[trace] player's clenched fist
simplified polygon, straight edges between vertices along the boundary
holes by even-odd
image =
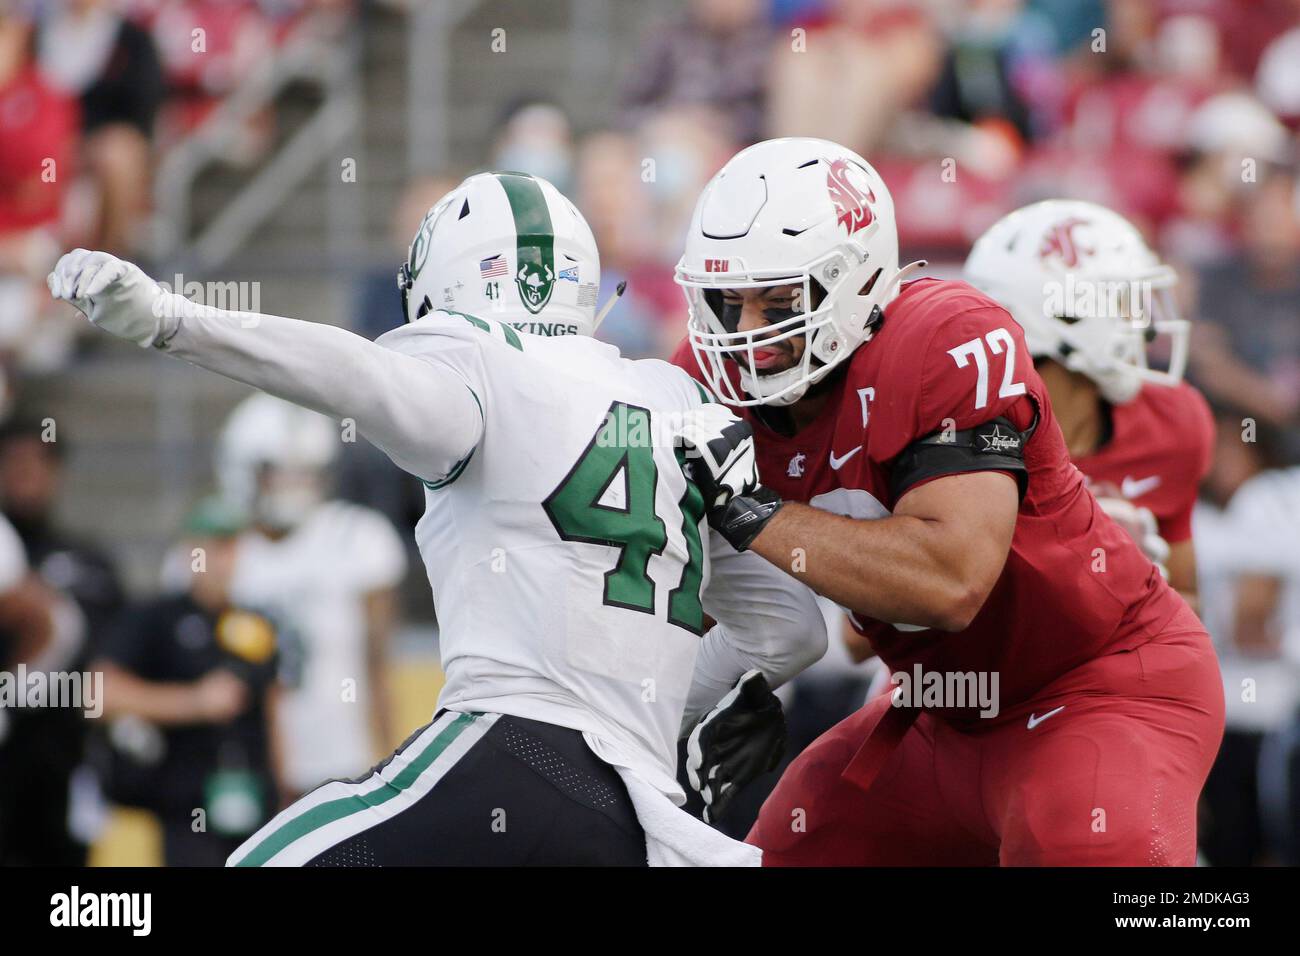
[[[701,490],[711,526],[739,551],[745,550],[783,503],[780,497],[760,484],[751,427],[720,404],[709,403],[689,412],[679,434],[686,452],[685,468],[688,478]]]
[[[115,335],[144,347],[150,347],[169,336],[178,319],[160,306],[164,291],[137,266],[107,253],[77,249],[62,256],[47,280],[52,296],[70,303],[84,313],[93,324]]]

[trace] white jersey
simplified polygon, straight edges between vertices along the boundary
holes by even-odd
[[[483,410],[483,436],[477,447],[441,481],[427,482],[426,511],[415,532],[436,600],[445,683],[438,706],[452,710],[504,713],[578,729],[602,760],[635,770],[662,792],[681,800],[675,776],[676,742],[703,627],[701,592],[709,582],[711,558],[700,493],[687,483],[671,441],[661,440],[679,416],[708,398],[687,373],[663,361],[623,359],[614,347],[583,336],[541,337],[473,317],[439,311],[382,337],[376,344],[453,369],[470,387]],[[776,595],[791,579],[748,553]],[[728,605],[716,611],[706,593],[702,604],[720,620],[734,620]]]
[[[1300,701],[1300,551],[1295,544],[1300,535],[1300,468],[1264,471],[1239,486],[1225,510],[1198,501],[1193,518],[1202,621],[1215,641],[1224,678],[1227,725],[1236,729],[1269,730],[1291,720]],[[1241,576],[1275,577],[1280,583],[1279,600],[1272,619],[1282,635],[1277,656],[1243,653],[1233,642],[1237,584]]]
[[[278,708],[279,728],[283,736],[286,783],[305,792],[330,778],[354,776],[375,761],[375,744],[370,719],[365,597],[368,593],[397,586],[405,572],[408,559],[400,536],[383,515],[368,508],[340,501],[324,503],[288,535],[275,541],[258,532],[246,532],[240,539],[231,591],[234,603],[269,613],[280,626],[289,684]]]

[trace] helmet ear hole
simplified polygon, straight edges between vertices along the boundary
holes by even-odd
[[[423,299],[417,311],[416,318],[418,319],[422,318],[430,312],[433,311],[433,307],[430,298],[426,295]]]
[[[877,269],[860,289],[858,293],[859,296],[865,296],[869,295],[882,274],[883,269]]]
[[[711,289],[704,291],[703,296],[705,303],[727,332],[735,332],[739,322],[739,310],[735,310],[735,315],[729,315],[725,305],[722,290]]]
[[[827,293],[825,288],[816,278],[809,276],[809,296],[810,300],[808,307],[805,311],[814,311],[820,308],[826,297]]]

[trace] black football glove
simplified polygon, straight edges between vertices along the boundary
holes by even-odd
[[[742,676],[732,690],[694,726],[687,740],[687,776],[691,787],[700,793],[705,805],[703,819],[711,824],[720,818],[740,791],[761,774],[775,769],[786,749],[786,726],[782,706],[760,671],[753,669]]]
[[[710,526],[720,533],[737,551],[744,551],[782,505],[779,495],[760,485],[752,431],[748,424],[719,404],[708,403],[691,412],[680,433],[686,456],[684,468],[688,477],[700,490],[703,496]]]

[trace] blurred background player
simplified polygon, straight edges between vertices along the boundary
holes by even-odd
[[[110,793],[117,802],[153,810],[162,825],[163,861],[170,866],[221,866],[230,852],[276,810],[279,791],[273,724],[276,695],[276,630],[269,619],[234,602],[231,591],[244,515],[228,502],[211,497],[197,504],[186,522],[184,540],[190,575],[187,590],[135,607],[105,638],[92,667],[104,674],[106,720],[112,722],[107,734],[115,744],[109,777]]]
[[[1134,227],[1117,214],[1090,202],[1050,199],[1019,209],[993,225],[975,244],[965,264],[964,278],[1006,306],[1022,328],[1036,368],[1047,388],[1071,458],[1107,512],[1124,526],[1195,610],[1197,581],[1191,517],[1200,482],[1209,468],[1214,434],[1209,409],[1198,391],[1181,380],[1187,361],[1188,323],[1178,317],[1172,294],[1177,273],[1157,258]],[[1164,351],[1165,370],[1148,364],[1148,344],[1158,340]]]
[[[223,495],[250,514],[251,527],[241,538],[230,585],[233,599],[243,606],[258,607],[273,615],[286,638],[281,641],[286,689],[276,714],[284,748],[285,803],[330,778],[352,776],[393,746],[388,682],[389,648],[398,613],[397,586],[407,571],[405,546],[387,519],[373,509],[329,497],[329,470],[344,439],[356,440],[323,416],[264,394],[247,397],[232,413],[220,436],[215,467]]]
[[[0,508],[18,535],[33,573],[58,601],[74,603],[84,621],[84,639],[64,656],[59,669],[83,672],[106,631],[125,604],[125,597],[113,560],[99,547],[65,531],[56,512],[64,491],[64,466],[69,447],[66,431],[61,438],[53,420],[42,422],[18,414],[0,426]],[[73,708],[50,708],[22,713],[20,730],[33,744],[26,767],[11,772],[23,774],[28,792],[43,795],[33,806],[41,810],[27,819],[22,829],[48,862],[85,863],[87,846],[98,834],[103,822],[103,803],[98,780],[87,758],[86,743],[94,725]]]
[[[0,865],[36,865],[55,862],[70,866],[84,864],[88,834],[76,831],[71,822],[74,804],[72,778],[83,754],[84,719],[77,703],[32,700],[19,676],[39,672],[54,675],[82,668],[86,636],[85,621],[74,603],[50,587],[29,568],[22,541],[7,520],[0,517],[0,670],[8,686],[6,694],[25,694],[26,701],[8,700],[0,708],[0,780],[11,782],[0,789]]]
[[[1300,797],[1300,576],[1300,469],[1279,467],[1284,458],[1282,437],[1269,425],[1255,421],[1242,410],[1223,406],[1215,416],[1216,455],[1193,517],[1205,622],[1217,644],[1224,680],[1226,711],[1225,737],[1203,794],[1201,853],[1211,866],[1300,865],[1300,832],[1296,805]]]

